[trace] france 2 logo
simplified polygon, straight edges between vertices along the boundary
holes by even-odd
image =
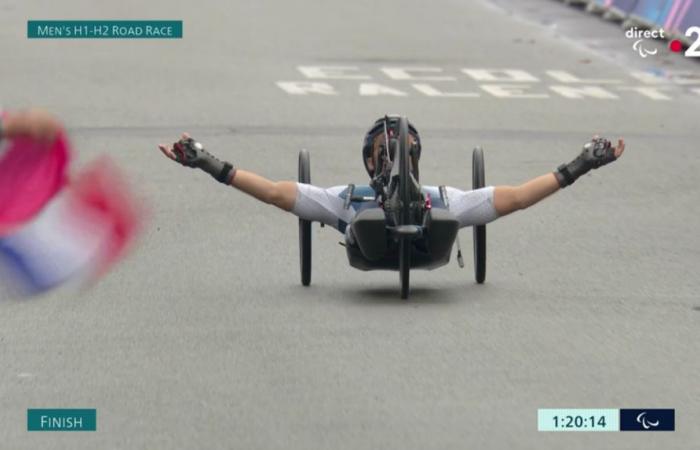
[[[641,30],[636,27],[632,27],[625,32],[625,36],[629,39],[636,39],[632,47],[642,58],[658,54],[657,48],[649,48],[647,45],[647,40],[665,39],[669,36],[663,28]],[[700,26],[694,26],[686,29],[685,36],[690,37],[696,36],[696,38],[685,52],[685,57],[700,57]],[[678,39],[674,39],[669,42],[668,49],[677,54],[683,50],[683,43]]]
[[[689,37],[696,36],[695,40],[686,51],[685,54],[686,57],[700,57],[700,27],[695,26],[687,29],[685,35],[685,36]],[[669,42],[669,49],[673,52],[680,52],[682,49],[682,43],[677,39]]]

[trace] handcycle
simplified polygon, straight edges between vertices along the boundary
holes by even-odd
[[[361,270],[393,270],[399,272],[401,299],[408,299],[411,269],[430,270],[448,264],[455,242],[457,246],[457,258],[460,268],[464,266],[458,235],[459,224],[455,216],[450,212],[446,189],[440,185],[439,198],[432,198],[430,194],[423,191],[416,174],[411,171],[410,160],[413,149],[410,140],[408,119],[400,116],[398,124],[398,135],[390,140],[386,132],[387,145],[382,148],[381,160],[386,162],[372,181],[371,187],[373,195],[356,195],[355,185],[349,184],[345,194],[346,206],[353,202],[374,202],[360,210],[349,225],[355,242],[345,242],[349,265]],[[311,221],[299,218],[300,273],[302,285],[307,286],[311,283],[312,245]],[[474,271],[476,282],[480,284],[485,281],[486,269],[486,225],[473,226]],[[477,189],[485,186],[484,152],[478,147],[472,151],[472,188]],[[298,182],[310,183],[310,156],[308,150],[300,150],[298,164]]]

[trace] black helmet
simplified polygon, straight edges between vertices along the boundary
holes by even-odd
[[[396,115],[387,115],[376,120],[372,127],[366,132],[363,143],[362,154],[363,163],[370,177],[374,176],[367,164],[367,159],[372,156],[372,149],[375,138],[379,135],[384,132],[384,127],[386,122],[386,127],[389,133],[389,138],[395,137],[398,133],[399,120],[400,116]],[[413,156],[419,161],[421,152],[421,143],[419,135],[416,128],[409,122],[409,134],[414,137],[416,144],[414,148]]]

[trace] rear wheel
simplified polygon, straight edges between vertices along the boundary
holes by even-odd
[[[486,271],[486,225],[473,226],[474,254],[474,266],[476,282],[480,284],[485,281]],[[478,147],[473,150],[472,165],[472,179],[473,189],[479,189],[485,187],[485,170],[483,149]]]
[[[299,219],[299,234],[300,256],[300,268],[302,285],[309,286],[311,279],[311,221]],[[311,182],[310,177],[310,157],[307,150],[303,149],[299,152],[298,169],[298,182],[308,184]]]
[[[399,193],[401,205],[400,220],[400,225],[406,225],[410,224],[411,211],[410,210],[411,203],[410,192],[410,170],[409,153],[410,149],[408,121],[406,117],[401,117],[399,123],[398,149],[399,153]],[[399,237],[399,267],[401,287],[401,299],[407,299],[409,295],[409,286],[412,242],[410,237]]]

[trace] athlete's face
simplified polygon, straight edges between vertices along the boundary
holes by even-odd
[[[380,133],[374,140],[373,145],[373,150],[372,157],[367,159],[367,165],[373,174],[378,163],[381,150],[381,146],[386,145],[386,139],[384,133]],[[410,170],[413,171],[414,166],[417,165],[417,161],[413,160],[416,158],[410,158]],[[416,143],[415,137],[411,136],[409,138],[411,146]]]

